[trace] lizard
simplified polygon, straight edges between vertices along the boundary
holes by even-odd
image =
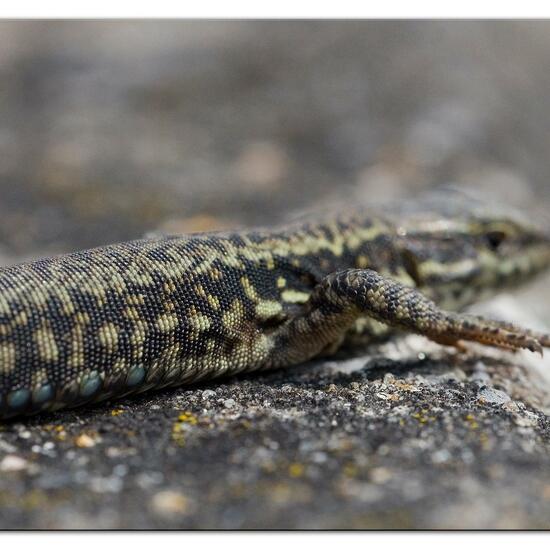
[[[418,333],[440,344],[461,348],[469,341],[510,350],[526,349],[537,353],[550,346],[550,335],[463,312],[465,308],[478,300],[524,283],[550,266],[550,234],[515,215],[458,195],[433,194],[384,208],[357,207],[268,229],[158,236],[28,262],[0,269],[0,419],[51,411],[149,390],[194,383],[205,379],[295,365],[335,352],[344,345],[374,342],[400,332]]]

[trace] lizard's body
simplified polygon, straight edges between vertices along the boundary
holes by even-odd
[[[206,378],[273,367],[288,366],[336,350],[347,337],[367,341],[396,328],[419,332],[441,343],[458,344],[460,340],[476,340],[490,345],[537,350],[550,342],[547,337],[504,324],[446,313],[435,306],[459,310],[484,295],[523,281],[550,264],[550,243],[546,237],[505,218],[484,217],[475,212],[436,215],[429,202],[407,214],[402,211],[348,213],[318,222],[306,222],[271,231],[246,231],[236,233],[162,237],[114,245],[0,269],[0,418],[75,405],[149,389],[194,382]]]

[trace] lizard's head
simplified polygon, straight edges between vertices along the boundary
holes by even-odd
[[[507,288],[522,284],[550,266],[550,233],[534,226],[518,212],[484,203],[462,193],[446,191],[442,194],[437,194],[420,203],[413,211],[403,212],[402,223],[397,220],[397,227],[406,270],[419,286],[429,288],[450,307],[466,305],[482,297],[493,295]]]

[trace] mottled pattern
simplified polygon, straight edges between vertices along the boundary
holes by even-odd
[[[550,338],[506,324],[443,311],[439,307],[461,308],[487,293],[524,281],[550,264],[550,246],[547,237],[506,217],[488,217],[474,209],[451,216],[446,210],[438,217],[429,201],[422,218],[422,202],[407,215],[402,209],[372,213],[350,213],[267,231],[163,237],[120,244],[9,267],[0,271],[0,418],[60,408],[145,390],[194,382],[211,377],[295,364],[334,351],[345,342],[367,341],[385,336],[394,328],[417,332],[443,344],[461,345],[463,339],[514,349],[522,347],[536,351],[549,344]]]

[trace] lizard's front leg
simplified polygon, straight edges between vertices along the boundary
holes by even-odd
[[[275,345],[270,364],[275,367],[293,364],[312,358],[342,340],[346,332],[356,319],[362,316],[369,316],[391,327],[419,334],[441,344],[461,347],[461,341],[470,341],[511,350],[524,348],[536,352],[542,352],[542,346],[550,346],[550,336],[533,332],[507,323],[486,319],[482,317],[445,311],[441,309],[417,289],[405,286],[372,270],[350,269],[328,275],[314,290],[304,313],[286,322],[272,336]]]

